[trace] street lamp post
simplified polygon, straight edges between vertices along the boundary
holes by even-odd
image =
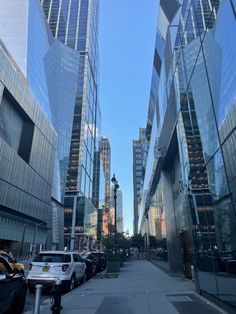
[[[117,207],[116,209],[117,205],[117,191],[119,188],[118,181],[117,181],[114,173],[113,176],[111,180],[112,184],[113,182],[114,192],[114,225],[115,223],[114,227],[115,243],[115,255],[117,255]]]

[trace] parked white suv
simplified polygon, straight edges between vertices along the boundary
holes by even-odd
[[[72,290],[78,282],[85,282],[86,278],[86,265],[81,258],[79,254],[75,252],[57,251],[41,251],[34,259],[30,264],[29,269],[29,273],[27,277],[28,286],[30,292],[33,292],[36,284],[41,284],[45,287],[51,287],[55,282],[59,278],[62,282],[62,286],[67,289]]]

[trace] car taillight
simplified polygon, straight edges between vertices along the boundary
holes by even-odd
[[[65,272],[66,272],[67,268],[68,270],[69,264],[63,264],[62,267],[62,271]]]
[[[31,262],[29,265],[29,271],[31,271],[33,265],[32,264]]]

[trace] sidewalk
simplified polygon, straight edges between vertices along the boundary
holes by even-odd
[[[194,293],[194,285],[191,281],[178,277],[171,277],[166,274],[149,262],[144,260],[139,260],[124,264],[118,277],[114,278],[92,279],[71,292],[62,297],[62,303],[63,309],[60,314],[155,314],[159,313],[162,314],[200,314],[211,314],[226,313],[203,298]],[[40,313],[45,314],[51,313],[50,306],[46,306]]]

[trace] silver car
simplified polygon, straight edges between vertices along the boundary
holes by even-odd
[[[75,252],[57,251],[41,251],[34,259],[30,264],[29,269],[29,273],[27,277],[28,286],[30,292],[33,292],[36,284],[41,284],[45,287],[52,287],[56,280],[59,279],[61,280],[63,288],[71,290],[74,288],[77,283],[86,281],[86,265],[81,258],[79,254]]]

